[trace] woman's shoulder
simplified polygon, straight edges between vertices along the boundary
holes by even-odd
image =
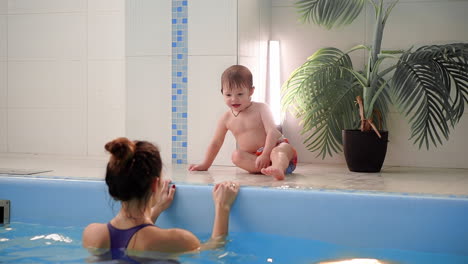
[[[167,229],[163,229],[156,227],[146,228],[146,243],[149,248],[147,250],[166,252],[183,252],[190,251],[196,249],[200,246],[200,242],[194,234],[187,230],[177,228]]]
[[[97,248],[108,247],[109,235],[107,227],[107,225],[102,223],[94,223],[90,224],[83,230],[82,241],[84,247],[90,247]]]
[[[97,233],[99,234],[105,232],[103,231],[107,232],[107,224],[101,223],[92,223],[85,227],[85,228],[83,232],[83,235],[92,235]]]

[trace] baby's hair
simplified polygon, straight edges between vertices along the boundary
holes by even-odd
[[[223,90],[232,91],[232,89],[246,87],[250,90],[253,87],[252,74],[248,68],[244,66],[240,65],[232,65],[223,72],[221,79],[221,93],[223,93]]]
[[[106,144],[105,149],[112,154],[107,165],[105,181],[108,186],[109,194],[116,200],[123,201],[127,201],[135,199],[140,201],[142,206],[149,201],[151,194],[151,185],[156,177],[161,177],[162,163],[159,150],[155,145],[146,141],[132,141],[122,137],[111,141]]]

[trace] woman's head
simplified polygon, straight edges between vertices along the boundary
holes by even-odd
[[[154,180],[160,177],[162,168],[162,163],[159,151],[157,147],[150,143],[145,141],[131,141],[126,138],[118,138],[105,144],[105,149],[111,154],[106,171],[106,183],[108,186],[109,194],[116,200],[122,201],[139,200],[146,204],[149,200],[151,196],[151,186]]]

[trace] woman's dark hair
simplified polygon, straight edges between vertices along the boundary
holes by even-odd
[[[151,185],[156,177],[160,177],[162,168],[162,163],[159,150],[155,145],[146,141],[131,141],[126,138],[118,138],[105,145],[105,149],[112,154],[107,165],[106,174],[105,178],[109,193],[115,200],[128,201],[134,199],[139,200],[145,205],[149,200],[151,195]]]

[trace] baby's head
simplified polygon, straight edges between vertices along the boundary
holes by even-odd
[[[248,68],[244,66],[240,65],[233,65],[226,69],[223,73],[221,79],[221,94],[224,91],[231,91],[237,89],[246,88],[250,91],[253,87],[252,74]]]
[[[106,144],[105,149],[112,154],[107,165],[105,181],[108,186],[109,193],[115,200],[124,201],[136,200],[140,201],[142,205],[147,203],[150,199],[151,195],[151,186],[155,179],[161,176],[162,164],[158,148],[152,144],[146,141],[131,141],[126,138],[118,138]]]

